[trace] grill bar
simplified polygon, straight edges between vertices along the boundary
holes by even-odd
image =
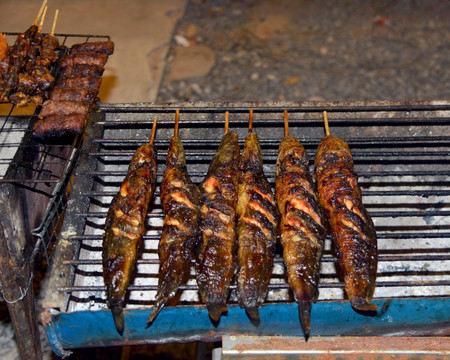
[[[56,309],[69,318],[90,310],[97,310],[99,318],[108,313],[102,273],[102,241],[104,222],[112,196],[117,193],[134,151],[148,140],[155,116],[158,120],[155,144],[158,150],[158,172],[155,198],[147,218],[147,232],[144,237],[144,249],[137,262],[136,276],[128,291],[126,311],[131,316],[146,318],[157,289],[159,263],[157,249],[162,227],[163,214],[159,198],[167,151],[173,131],[175,109],[180,109],[179,133],[185,146],[188,170],[194,182],[199,183],[203,178],[222,136],[225,109],[230,112],[230,129],[237,131],[242,144],[247,131],[248,111],[253,108],[253,128],[260,136],[266,174],[273,187],[278,146],[283,136],[283,109],[288,108],[290,133],[301,141],[310,157],[312,171],[316,147],[324,134],[321,111],[328,110],[331,132],[349,141],[362,189],[363,199],[375,223],[379,242],[379,265],[375,300],[379,305],[406,300],[415,301],[449,300],[450,294],[450,252],[447,245],[450,234],[450,165],[450,102],[437,102],[346,102],[277,102],[255,103],[249,102],[154,104],[102,104],[98,112],[91,116],[74,180],[74,186],[57,249],[49,286],[49,293],[44,302],[45,308]],[[135,338],[137,342],[189,341],[192,335],[175,335],[166,340],[163,323],[176,323],[185,311],[203,316],[205,307],[199,302],[194,268],[191,279],[181,287],[173,304],[160,314],[162,323],[141,338]],[[331,239],[327,236],[322,264],[319,301],[315,306],[336,308],[345,304],[343,285],[336,271]],[[262,310],[262,316],[275,305],[291,309],[292,298],[286,281],[281,251],[278,246],[267,303]],[[230,314],[215,331],[236,331],[236,327],[253,332],[241,324],[229,323],[238,310],[234,284],[229,298]],[[211,340],[214,336],[192,330],[199,338]],[[316,329],[316,334],[324,334],[329,331],[325,325]],[[358,318],[355,323],[371,325]],[[122,343],[114,334],[111,338]]]

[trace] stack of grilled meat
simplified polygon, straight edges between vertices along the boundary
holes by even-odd
[[[56,83],[49,96],[49,100],[45,101],[39,114],[39,120],[33,125],[33,135],[38,138],[58,137],[70,134],[81,134],[84,130],[88,115],[97,97],[101,83],[103,71],[109,55],[113,53],[115,44],[111,41],[99,41],[97,42],[87,42],[73,45],[70,50],[68,55],[60,62],[61,72]]]
[[[276,168],[275,194],[264,174],[258,135],[250,129],[241,155],[237,133],[226,131],[204,179],[198,187],[191,182],[187,173],[184,149],[178,136],[173,136],[168,154],[166,170],[161,187],[161,198],[165,215],[163,231],[159,246],[160,265],[159,288],[154,308],[149,320],[150,325],[168,299],[174,296],[178,287],[188,277],[191,259],[195,262],[200,299],[205,303],[211,319],[216,323],[227,309],[227,301],[233,279],[235,278],[239,305],[244,308],[252,322],[260,322],[258,307],[264,304],[272,271],[277,235],[281,242],[288,281],[299,310],[300,323],[307,338],[310,331],[310,314],[312,303],[317,300],[321,258],[327,228],[332,236],[347,294],[353,307],[360,311],[375,312],[376,306],[370,302],[374,291],[377,266],[377,241],[373,223],[363,205],[351,154],[347,144],[336,136],[328,135],[320,142],[315,163],[315,184],[309,172],[309,160],[304,147],[287,133],[279,147]],[[125,291],[120,287],[120,300],[113,296],[119,274],[130,282],[133,269],[118,267],[114,270],[112,264],[125,264],[129,262],[122,255],[129,242],[120,239],[121,229],[117,241],[112,242],[111,226],[116,200],[114,200],[106,221],[107,226],[103,246],[104,279],[108,289],[108,302],[116,319],[117,304],[123,304]],[[131,209],[140,205],[131,201],[126,207]],[[153,183],[155,170],[148,173]],[[123,318],[117,330],[123,332]],[[121,201],[127,201],[122,194]]]
[[[53,85],[55,80],[50,71],[52,64],[58,59],[57,50],[59,46],[58,39],[51,34],[43,35],[39,30],[38,26],[32,25],[28,30],[18,36],[14,44],[0,63],[0,101],[8,101],[17,106],[26,106],[31,102],[37,105],[41,105],[48,96],[49,91]]]

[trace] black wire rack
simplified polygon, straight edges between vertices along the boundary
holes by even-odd
[[[70,189],[70,177],[82,140],[82,136],[72,136],[61,139],[45,141],[34,139],[32,135],[32,126],[35,121],[40,110],[40,106],[31,105],[19,108],[8,102],[1,102],[0,107],[0,183],[11,183],[25,190],[31,202],[39,202],[41,207],[37,210],[41,213],[35,223],[32,232],[36,239],[36,245],[32,253],[32,257],[36,256],[42,244],[45,254],[48,256],[53,241],[56,237],[60,227],[58,218],[64,210],[67,194]],[[51,66],[50,71],[56,80],[59,75],[61,60],[66,56],[71,46],[76,43],[106,39],[110,40],[108,35],[65,34],[55,33],[59,41],[59,47],[56,51],[59,59]],[[8,43],[12,45],[20,32],[4,32]]]
[[[450,296],[450,255],[448,247],[450,236],[450,150],[450,104],[446,102],[427,103],[423,102],[320,102],[316,103],[272,102],[263,103],[247,102],[219,103],[141,104],[103,104],[95,117],[95,123],[88,127],[86,139],[74,182],[77,191],[72,197],[74,208],[68,211],[63,228],[72,230],[70,236],[63,238],[69,243],[54,259],[58,277],[52,273],[51,289],[53,302],[61,310],[69,313],[89,309],[106,309],[105,288],[102,278],[102,234],[109,203],[118,190],[134,151],[149,139],[154,118],[158,119],[155,145],[158,150],[158,172],[157,185],[161,184],[170,138],[173,133],[175,110],[180,109],[179,135],[185,147],[188,170],[193,181],[198,184],[203,178],[223,134],[225,111],[229,111],[230,129],[238,131],[241,147],[247,132],[249,110],[253,109],[253,129],[259,134],[266,175],[273,186],[278,146],[283,137],[283,110],[288,109],[290,134],[302,142],[311,160],[311,171],[316,148],[324,133],[322,111],[327,110],[332,133],[346,140],[351,148],[365,204],[375,223],[379,241],[379,266],[375,298]],[[148,230],[144,238],[144,250],[137,262],[137,273],[127,296],[127,308],[144,308],[152,305],[157,288],[158,268],[159,264],[157,248],[162,228],[163,215],[157,186],[154,203],[148,217]],[[322,264],[319,300],[344,299],[343,285],[336,272],[330,239],[327,238]],[[278,248],[267,302],[283,302],[292,300],[285,277],[281,252]],[[177,305],[199,304],[194,270],[191,279],[180,288]],[[229,302],[236,303],[233,285]],[[57,292],[60,302],[53,301]]]

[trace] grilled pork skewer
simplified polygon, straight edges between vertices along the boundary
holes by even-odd
[[[339,267],[344,279],[345,290],[353,308],[362,311],[377,311],[377,306],[371,303],[375,287],[377,264],[377,239],[374,225],[362,202],[360,189],[358,185],[358,176],[354,169],[352,156],[348,144],[341,139],[329,134],[326,112],[324,112],[326,135],[320,142],[315,159],[315,176],[321,204],[325,211],[329,224],[335,250],[339,263]]]
[[[165,215],[162,233],[158,248],[160,263],[158,290],[155,304],[149,318],[148,323],[151,324],[159,312],[170,298],[174,296],[179,285],[187,279],[190,271],[190,265],[193,245],[198,240],[200,211],[199,203],[200,199],[200,190],[191,180],[187,172],[184,148],[178,133],[179,110],[176,114],[174,135],[171,140],[166,163],[166,170],[161,185],[161,201]]]
[[[123,304],[127,288],[132,278],[139,251],[143,243],[143,236],[145,232],[145,222],[149,205],[155,190],[157,166],[157,153],[153,143],[156,127],[156,119],[155,119],[150,142],[138,148],[131,160],[127,174],[121,185],[120,190],[113,199],[106,218],[103,242],[103,276],[107,291],[107,300],[112,313],[117,330],[122,336],[124,327]]]
[[[264,174],[261,150],[257,134],[252,131],[252,111],[250,111],[249,126],[249,132],[246,138],[239,165],[239,176],[238,199],[236,211],[238,218],[238,258],[239,272],[237,282],[237,293],[240,306],[244,308],[251,319],[256,321],[260,319],[258,308],[265,300],[268,290],[268,284],[271,276],[276,247],[277,230],[279,215],[270,184]]]
[[[325,235],[325,221],[313,183],[308,170],[309,160],[306,152],[302,144],[288,134],[287,111],[285,111],[285,137],[279,147],[276,168],[275,196],[281,215],[281,219],[279,228],[280,240],[283,247],[283,256],[287,269],[288,282],[298,305],[300,322],[306,338],[308,338],[310,331],[310,314],[312,303],[318,299],[318,287],[320,271],[320,262],[322,254]]]
[[[238,181],[239,148],[238,137],[235,131],[228,132],[228,112],[226,112],[225,134],[217,151],[211,162],[207,175],[200,185],[201,195],[200,203],[201,209],[201,219],[200,226],[202,237],[196,247],[196,257],[197,279],[201,298],[206,304],[211,319],[218,321],[222,313],[227,310],[226,302],[229,292],[229,286],[233,276],[235,268],[236,232],[236,212]]]

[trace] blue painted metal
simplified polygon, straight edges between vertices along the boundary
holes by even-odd
[[[49,341],[57,355],[61,356],[65,349],[151,343],[187,342],[199,340],[208,341],[218,340],[223,335],[244,334],[248,335],[283,336],[302,336],[298,315],[297,305],[293,303],[266,304],[260,308],[261,320],[258,327],[251,323],[243,310],[236,305],[229,306],[228,313],[220,319],[220,323],[215,326],[211,321],[204,306],[181,306],[164,308],[149,328],[145,325],[151,309],[125,309],[125,330],[123,336],[117,334],[110,311],[85,311],[52,315],[52,320],[45,326]],[[311,336],[331,336],[346,335],[350,336],[389,335],[415,336],[430,334],[441,334],[447,330],[447,336],[450,328],[450,298],[415,298],[397,299],[377,300],[373,302],[379,306],[379,313],[373,316],[364,316],[354,311],[347,301],[319,302],[313,305],[311,316],[312,320]]]

